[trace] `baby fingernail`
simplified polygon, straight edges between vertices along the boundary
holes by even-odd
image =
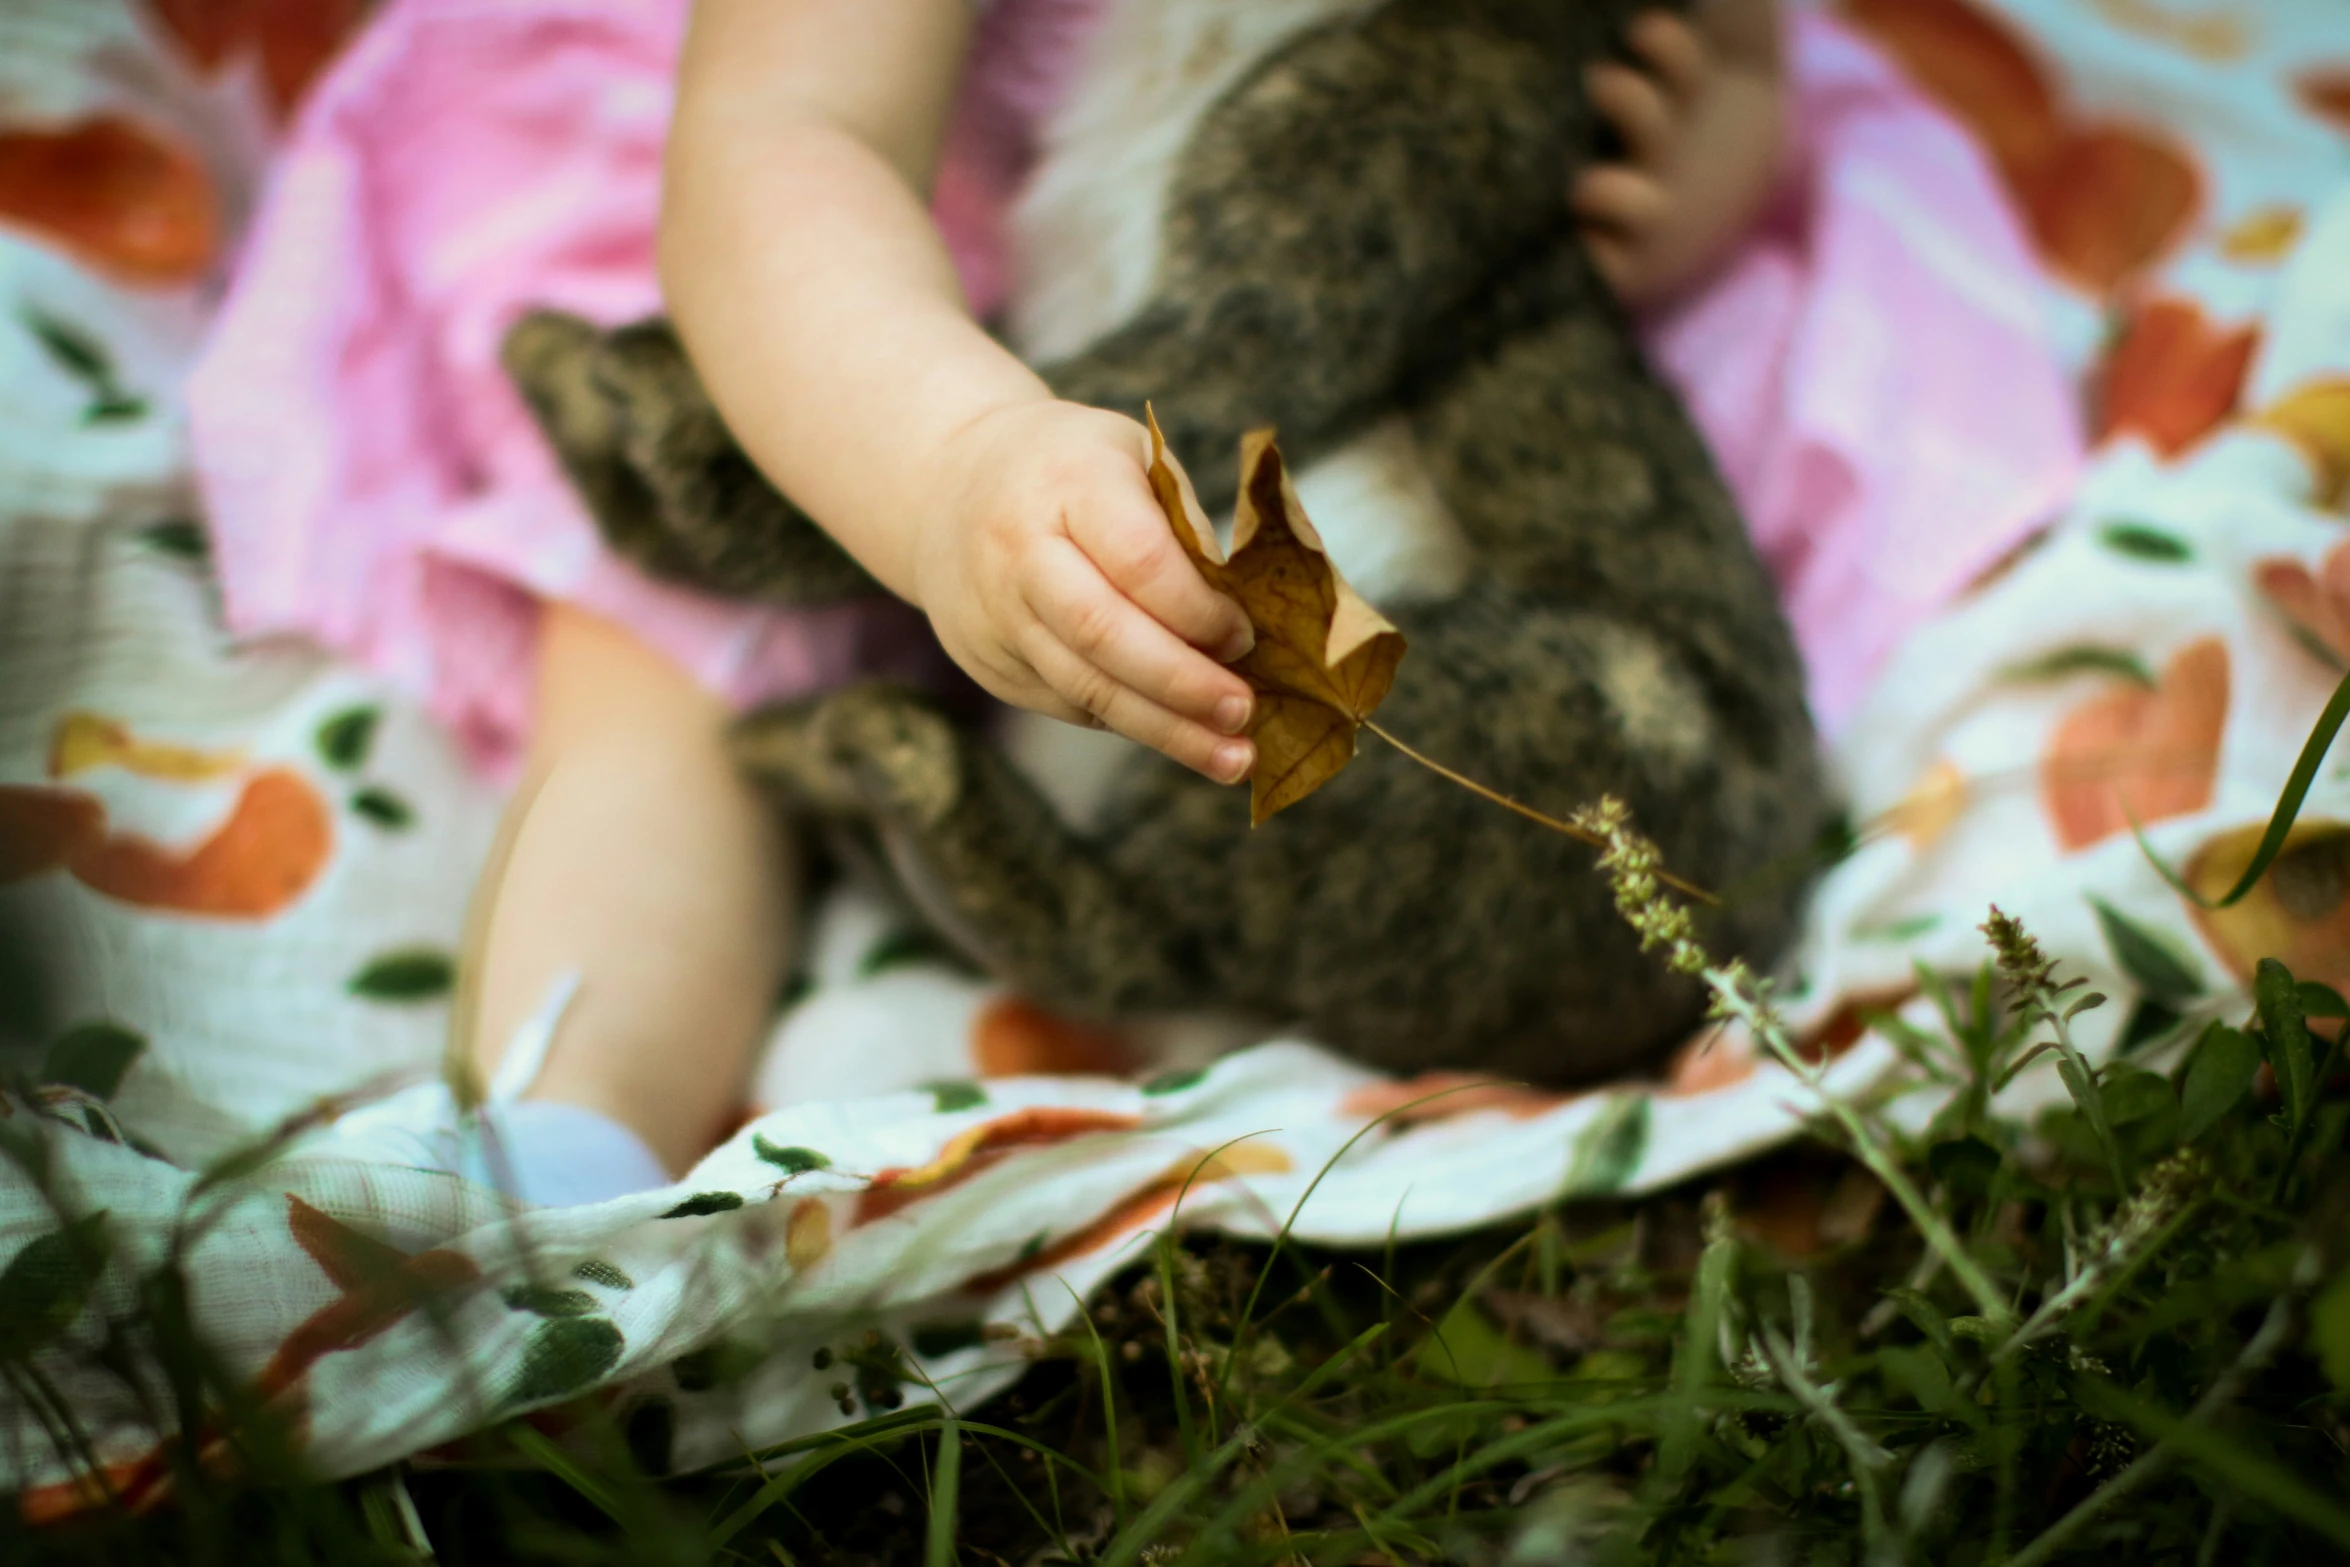
[[[1228,784],[1236,783],[1245,777],[1253,763],[1253,748],[1245,743],[1233,743],[1217,747],[1211,760],[1212,775],[1219,781]]]
[[[1245,697],[1235,695],[1226,697],[1218,702],[1214,710],[1213,719],[1215,727],[1226,734],[1238,734],[1247,726],[1253,704]]]
[[[1231,663],[1245,656],[1254,649],[1256,639],[1253,626],[1244,621],[1223,643],[1217,655],[1220,662]]]

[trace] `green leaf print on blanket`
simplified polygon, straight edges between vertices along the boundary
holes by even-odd
[[[572,1270],[573,1277],[613,1290],[622,1291],[633,1289],[635,1283],[628,1274],[610,1262],[595,1258],[580,1261]]]
[[[603,1378],[620,1360],[626,1340],[611,1321],[593,1316],[550,1319],[534,1330],[524,1350],[522,1361],[505,1399],[508,1404],[534,1403],[581,1390]]]
[[[371,1000],[395,1003],[407,1003],[441,999],[454,985],[454,963],[447,955],[437,950],[419,947],[387,952],[369,961],[346,986],[352,994]]]
[[[830,1157],[814,1149],[797,1146],[779,1146],[760,1134],[754,1134],[752,1141],[753,1151],[759,1159],[782,1170],[788,1177],[831,1167]]]
[[[148,1045],[144,1035],[109,1021],[95,1021],[74,1026],[54,1041],[46,1052],[39,1075],[43,1083],[78,1088],[102,1100],[112,1098],[126,1072]]]
[[[399,796],[386,789],[371,786],[357,791],[350,799],[351,810],[385,831],[403,831],[414,824],[415,810]]]
[[[978,1084],[968,1081],[942,1081],[922,1085],[922,1090],[932,1095],[935,1112],[941,1114],[950,1114],[982,1106],[988,1102],[986,1093]]]
[[[758,1346],[733,1339],[722,1339],[681,1355],[671,1364],[671,1374],[679,1390],[689,1392],[705,1392],[739,1383],[765,1363],[767,1356]]]
[[[1143,1085],[1142,1092],[1147,1097],[1163,1097],[1186,1091],[1204,1080],[1209,1075],[1205,1067],[1173,1070],[1156,1075]]]
[[[345,710],[325,720],[316,731],[315,743],[321,757],[329,766],[346,771],[354,770],[364,765],[370,753],[381,718],[381,710],[373,706],[362,706]]]
[[[111,356],[99,340],[84,329],[26,304],[19,309],[19,319],[56,365],[83,385],[90,400],[82,415],[85,426],[127,421],[143,418],[150,411],[147,399],[129,391],[119,383]]]
[[[1644,1095],[1618,1100],[1608,1105],[1577,1139],[1562,1195],[1601,1195],[1619,1190],[1637,1170],[1646,1149],[1650,1118],[1650,1100]]]
[[[502,1292],[502,1298],[509,1309],[528,1312],[546,1318],[583,1317],[596,1312],[596,1299],[586,1291],[561,1289],[540,1285],[524,1285],[508,1288]]]
[[[64,1333],[80,1313],[106,1267],[108,1256],[105,1241],[107,1210],[98,1210],[28,1243],[0,1272],[0,1359],[27,1358]]]
[[[2194,553],[2190,545],[2169,531],[2136,521],[2116,520],[2100,526],[2097,535],[2100,543],[2111,550],[2149,564],[2173,565],[2191,562]]]
[[[1996,678],[2005,683],[2028,684],[2050,683],[2081,674],[2115,675],[2150,690],[2158,684],[2154,673],[2140,656],[2128,650],[2091,644],[2076,644],[2007,665],[1998,671]]]
[[[203,525],[193,518],[175,517],[152,523],[140,529],[138,536],[144,544],[158,553],[192,567],[210,569],[212,557],[209,537]]]

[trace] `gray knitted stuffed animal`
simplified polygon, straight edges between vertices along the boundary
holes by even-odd
[[[1464,773],[1557,817],[1607,792],[1622,798],[1681,875],[1736,895],[1705,926],[1715,951],[1769,962],[1791,934],[1802,878],[1757,873],[1802,862],[1829,817],[1799,659],[1732,499],[1684,410],[1651,370],[1570,225],[1562,184],[1598,134],[1580,87],[1584,65],[1610,49],[1634,0],[1116,0],[1073,101],[1053,122],[1019,219],[1025,273],[1009,336],[1062,397],[1139,416],[1148,398],[1212,514],[1230,508],[1240,435],[1273,424],[1332,557],[1411,642],[1381,724]],[[1094,1019],[1209,1009],[1299,1028],[1379,1067],[1478,1069],[1541,1082],[1576,1082],[1651,1062],[1700,1018],[1699,989],[1640,954],[1585,846],[1499,809],[1376,744],[1320,793],[1252,831],[1246,791],[1220,788],[1127,743],[1026,718],[1010,736],[957,725],[919,694],[868,685],[743,722],[738,754],[795,812],[851,820],[876,835],[919,908],[980,961],[1042,1002]],[[653,572],[739,595],[808,603],[871,588],[861,572],[749,466],[662,322],[606,332],[539,314],[511,335],[508,362],[610,541]],[[1043,728],[1112,748],[1078,791]]]

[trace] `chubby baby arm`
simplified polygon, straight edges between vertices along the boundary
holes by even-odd
[[[661,272],[673,319],[715,402],[753,460],[883,584],[925,611],[950,655],[998,698],[1075,722],[1106,726],[1221,781],[1237,781],[1251,765],[1248,686],[1220,663],[1250,645],[1246,617],[1193,571],[1149,495],[1144,432],[1128,418],[1056,401],[1041,381],[973,322],[923,203],[968,36],[968,0],[915,0],[879,9],[862,0],[700,0],[682,61],[661,232]]]

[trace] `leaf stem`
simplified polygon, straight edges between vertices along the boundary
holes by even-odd
[[[1539,824],[1594,847],[1607,848],[1606,840],[1596,834],[1538,811],[1469,778],[1423,754],[1367,718],[1360,720],[1360,726],[1420,765],[1487,800]],[[1708,905],[1719,907],[1718,896],[1659,868],[1657,879],[1677,890]]]

